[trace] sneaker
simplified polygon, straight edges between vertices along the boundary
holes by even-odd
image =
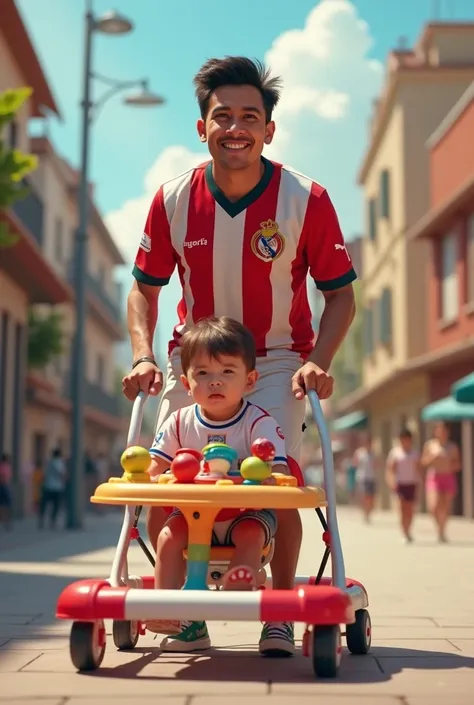
[[[183,621],[181,624],[181,633],[167,637],[160,643],[160,649],[169,652],[189,652],[211,648],[211,643],[206,623],[203,621]]]
[[[266,623],[263,627],[259,643],[259,650],[262,655],[269,656],[289,656],[293,655],[295,651],[294,630],[294,626],[292,622],[277,622],[275,623]]]

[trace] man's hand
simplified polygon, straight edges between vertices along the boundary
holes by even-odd
[[[333,394],[334,381],[333,377],[319,367],[313,362],[307,362],[292,376],[292,392],[297,399],[303,399],[308,390],[315,390],[320,399],[327,399]]]
[[[122,379],[122,389],[124,394],[128,399],[133,401],[137,397],[139,392],[143,391],[153,396],[158,395],[163,387],[163,375],[160,369],[152,363],[145,361],[139,364],[127,375]]]

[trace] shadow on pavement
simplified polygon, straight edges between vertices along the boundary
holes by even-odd
[[[182,681],[244,682],[277,684],[314,681],[311,659],[303,657],[299,654],[290,659],[277,659],[261,658],[254,645],[241,644],[235,647],[215,648],[201,654],[163,654],[149,647],[138,647],[132,652],[138,656],[133,662],[114,667],[103,667],[82,677],[131,679],[165,681],[173,680]],[[346,683],[375,683],[389,681],[393,675],[400,673],[406,668],[412,670],[447,670],[465,668],[474,669],[474,659],[458,654],[386,647],[376,647],[377,655],[353,656],[344,650],[338,681]],[[170,676],[170,670],[176,671]]]
[[[57,600],[62,590],[70,583],[89,577],[106,578],[110,564],[94,554],[116,548],[122,517],[121,513],[88,518],[84,529],[77,531],[58,530],[56,534],[46,531],[38,533],[38,537],[34,542],[28,541],[23,545],[0,551],[0,641],[12,638],[44,639],[50,635],[53,623],[56,634],[69,629],[69,625],[56,619],[55,612]],[[44,627],[49,627],[49,634],[45,633]]]

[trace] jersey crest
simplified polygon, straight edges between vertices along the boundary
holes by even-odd
[[[265,262],[271,262],[279,258],[283,251],[285,246],[285,242],[283,236],[279,230],[279,226],[277,222],[270,219],[261,223],[261,229],[254,234],[251,241],[251,247],[253,252],[257,257]]]
[[[226,443],[226,434],[217,434],[213,433],[215,434],[208,434],[207,438],[208,440],[208,444],[213,443]]]

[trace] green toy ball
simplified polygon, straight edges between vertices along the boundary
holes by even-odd
[[[272,472],[271,466],[256,456],[252,456],[245,459],[242,463],[240,469],[240,473],[245,480],[251,483],[260,483],[267,479],[271,476]]]

